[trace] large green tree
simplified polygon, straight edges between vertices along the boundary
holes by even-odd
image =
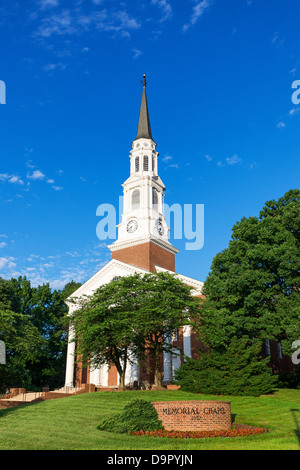
[[[31,383],[31,376],[26,366],[27,360],[33,363],[37,363],[38,358],[37,350],[43,345],[44,341],[36,326],[33,325],[28,315],[20,311],[20,300],[15,291],[10,281],[0,278],[0,339],[6,344],[6,365],[0,365],[0,393],[13,386],[17,387],[22,385]]]
[[[0,369],[6,377],[5,381],[6,387],[24,385],[28,387],[40,387],[46,384],[55,387],[62,384],[64,376],[65,362],[67,343],[67,331],[64,320],[67,314],[66,297],[81,285],[72,281],[65,286],[63,290],[52,290],[48,284],[33,287],[27,277],[20,277],[16,279],[13,278],[9,280],[0,279],[0,339],[6,342],[7,352],[7,366]]]
[[[237,338],[237,337],[232,338],[230,344],[225,347],[201,352],[201,357],[197,359],[189,359],[181,365],[181,367],[175,371],[175,383],[181,386],[182,390],[198,393],[218,395],[251,395],[256,396],[269,393],[273,391],[276,380],[276,376],[270,374],[270,370],[268,365],[269,359],[261,359],[261,342],[252,343],[246,336]]]
[[[206,297],[201,308],[201,322],[197,325],[201,330],[205,342],[212,348],[222,347],[230,344],[232,338],[246,336],[251,339],[263,340],[268,339],[281,342],[285,352],[290,354],[292,342],[300,338],[300,304],[299,300],[300,274],[300,190],[289,190],[279,201],[272,200],[266,203],[258,217],[244,218],[234,226],[228,248],[215,256],[212,263],[211,270],[205,282],[203,292]]]
[[[75,327],[77,347],[77,351],[82,361],[90,361],[92,368],[104,364],[115,365],[120,376],[120,388],[124,389],[125,383],[126,364],[136,358],[140,360],[144,359],[146,354],[150,354],[154,358],[155,386],[161,386],[160,356],[165,351],[171,351],[171,347],[168,341],[164,341],[178,328],[188,321],[190,315],[195,315],[196,307],[196,301],[191,295],[191,288],[183,284],[173,276],[167,273],[137,275],[122,277],[102,286],[88,299],[74,299],[79,307],[70,317],[70,323]]]
[[[152,357],[154,364],[154,385],[159,388],[162,382],[161,357],[164,352],[169,353],[175,353],[171,343],[172,335],[180,328],[184,325],[187,325],[199,315],[199,304],[198,299],[192,296],[192,288],[182,282],[175,276],[167,272],[148,274],[140,278],[137,292],[139,303],[136,316],[136,334],[135,343],[139,359],[144,360],[148,357]]]
[[[76,351],[80,361],[85,364],[89,363],[92,369],[104,364],[111,366],[116,366],[120,379],[119,385],[121,389],[125,389],[125,376],[127,363],[130,359],[135,349],[133,345],[134,333],[136,303],[135,299],[136,284],[139,279],[138,275],[129,277],[124,277],[114,280],[109,283],[99,287],[93,295],[89,297],[74,298],[73,300],[78,308],[69,317],[70,324],[74,327],[75,331]]]

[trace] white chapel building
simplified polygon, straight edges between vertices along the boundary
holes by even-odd
[[[123,185],[123,211],[121,222],[118,226],[118,239],[108,247],[112,253],[112,259],[69,297],[66,302],[70,311],[77,308],[72,299],[90,295],[102,285],[108,283],[116,277],[165,271],[175,274],[182,282],[193,287],[192,295],[201,296],[203,283],[175,272],[175,255],[179,252],[169,241],[169,228],[166,223],[164,212],[164,195],[165,187],[158,173],[158,153],[156,149],[157,145],[152,136],[149,115],[146,91],[146,79],[144,74],[143,88],[137,133],[130,152],[130,175]],[[76,359],[75,354],[74,332],[70,326],[66,367],[65,386],[81,386],[85,384],[94,384],[96,388],[117,387],[119,382],[118,372],[114,366],[104,365],[95,370],[85,367],[80,363],[75,364]],[[181,350],[185,356],[190,357],[194,356],[199,345],[195,335],[189,326],[185,326],[173,337],[172,344],[175,350]],[[126,385],[141,384],[144,380],[151,384],[154,380],[153,375],[144,364],[128,364],[126,375]],[[163,382],[170,383],[175,370],[180,366],[182,357],[169,353],[163,355]]]

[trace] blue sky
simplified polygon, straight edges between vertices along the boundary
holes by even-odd
[[[117,206],[122,192],[121,184],[129,177],[129,153],[136,134],[142,88],[140,83],[143,73],[147,73],[147,92],[152,130],[159,154],[159,173],[166,187],[166,204],[205,204],[205,242],[200,251],[185,251],[186,240],[173,241],[180,251],[176,258],[176,272],[204,281],[209,271],[213,257],[228,245],[233,225],[244,216],[257,215],[266,201],[279,198],[288,190],[299,186],[299,142],[300,106],[292,103],[292,83],[300,78],[300,4],[298,0],[150,0],[141,2],[108,0],[32,0],[22,1],[2,0],[0,8],[0,79],[6,83],[6,105],[0,105],[0,276],[7,278],[25,275],[36,285],[49,281],[54,289],[73,279],[82,283],[112,258],[106,246],[114,240],[99,240],[96,235],[96,208],[104,202]]]

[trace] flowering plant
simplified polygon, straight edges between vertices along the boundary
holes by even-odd
[[[244,427],[234,426],[231,430],[217,431],[169,431],[161,429],[153,431],[145,431],[141,430],[136,432],[129,433],[138,436],[143,436],[160,437],[180,439],[186,438],[187,439],[212,438],[225,437],[237,437],[255,435],[267,432],[267,429],[259,427]]]

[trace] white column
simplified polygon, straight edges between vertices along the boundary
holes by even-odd
[[[183,349],[184,355],[190,358],[192,357],[191,346],[191,326],[189,325],[185,325],[183,328]]]
[[[139,381],[140,377],[139,374],[139,365],[138,361],[135,356],[131,353],[130,362],[129,360],[127,361],[125,377],[125,385],[133,384],[136,381],[140,382]]]
[[[75,341],[73,341],[75,335],[74,328],[70,325],[69,332],[67,354],[66,370],[65,381],[65,385],[66,387],[70,387],[74,386],[74,373],[75,351]]]
[[[172,353],[168,352],[164,352],[163,354],[164,370],[164,376],[163,383],[172,381]],[[171,338],[165,338],[165,343],[170,344],[171,342]]]
[[[130,381],[132,384],[136,381],[139,382],[140,378],[140,369],[138,361],[136,357],[132,353],[131,360],[133,361],[130,366]]]
[[[174,378],[174,372],[180,367],[181,363],[181,359],[180,355],[174,354],[173,353],[172,360],[172,373]],[[176,353],[180,354],[180,350],[178,348],[174,348],[174,353]]]
[[[91,370],[90,377],[90,383],[95,385],[97,386],[101,385],[101,368],[99,367],[96,369]]]
[[[140,380],[140,369],[138,361],[135,361],[131,366],[131,381],[132,383],[136,381],[139,382]]]
[[[125,376],[125,385],[129,385],[131,382],[131,372],[132,366],[128,360],[127,362]]]
[[[107,364],[105,364],[101,366],[101,385],[106,386],[108,386],[108,373],[109,369]]]

